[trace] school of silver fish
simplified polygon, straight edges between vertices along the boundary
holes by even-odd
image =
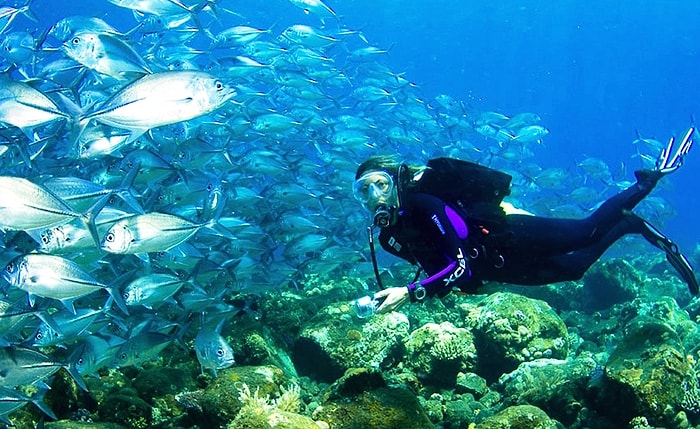
[[[220,331],[238,311],[225,299],[303,287],[308,275],[371,277],[364,232],[369,220],[349,191],[357,164],[369,155],[398,153],[414,164],[435,156],[455,156],[504,170],[514,176],[512,202],[540,215],[584,216],[606,195],[626,185],[624,166],[611,168],[598,158],[583,158],[576,166],[543,168],[534,159],[549,131],[534,113],[504,114],[480,110],[447,94],[425,99],[420,87],[384,64],[389,50],[373,45],[361,31],[353,29],[323,0],[286,0],[299,9],[299,15],[280,16],[273,28],[257,28],[228,0],[108,0],[112,7],[133,11],[133,22],[109,22],[109,17],[65,16],[48,28],[31,27],[40,13],[30,2],[0,7],[0,260],[3,267],[0,304],[0,420],[8,423],[11,412],[31,402],[52,417],[53,413],[42,401],[48,378],[64,369],[85,389],[84,379],[102,368],[138,365],[176,342],[192,341],[203,371],[215,371],[234,364],[233,353]],[[634,152],[644,162],[653,162],[664,144],[637,135]],[[668,216],[669,206],[653,195],[642,209],[650,219]],[[67,360],[54,360],[45,347],[68,348]],[[13,388],[31,383],[40,391],[30,398]],[[632,148],[619,144],[623,155]]]

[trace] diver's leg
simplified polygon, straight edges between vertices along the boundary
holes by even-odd
[[[651,224],[635,214],[629,212],[625,214],[624,220],[608,231],[597,243],[570,253],[551,257],[551,263],[561,270],[562,275],[567,275],[573,280],[581,277],[588,269],[612,244],[624,235],[635,233],[642,235],[648,242],[664,251],[669,262],[688,285],[691,295],[697,295],[700,291],[700,286],[692,268],[687,258],[679,252],[678,246]]]
[[[483,279],[523,285],[539,285],[557,282],[579,280],[594,262],[617,240],[624,235],[635,231],[633,226],[630,222],[621,221],[596,241],[590,242],[590,236],[582,235],[577,237],[561,234],[564,238],[558,239],[551,235],[548,242],[533,239],[517,240],[516,246],[504,249],[498,249],[504,260],[502,268],[498,269],[488,266],[482,274]],[[571,250],[569,241],[573,237],[580,244],[585,241],[586,245],[579,245]],[[526,222],[530,224],[548,225],[553,227],[556,223]],[[576,234],[575,230],[566,228],[567,231]],[[559,227],[566,226],[560,223]]]
[[[603,254],[608,248],[618,240],[625,235],[636,232],[634,225],[624,220],[619,222],[604,234],[598,238],[596,242],[590,245],[565,254],[556,255],[551,258],[551,263],[555,265],[561,273],[564,278],[557,281],[568,280],[579,280],[585,273]]]

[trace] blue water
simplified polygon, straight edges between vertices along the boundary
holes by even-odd
[[[700,55],[693,28],[693,17],[700,16],[700,3],[686,0],[670,3],[651,1],[517,1],[502,2],[447,0],[424,2],[357,0],[329,1],[345,27],[362,31],[372,45],[391,50],[382,60],[393,70],[418,85],[428,101],[438,94],[447,94],[483,111],[496,111],[508,114],[531,111],[541,116],[550,133],[544,141],[545,149],[538,152],[538,163],[544,167],[575,168],[576,163],[588,156],[604,159],[615,172],[624,164],[626,173],[620,180],[632,180],[632,171],[640,166],[632,143],[637,133],[664,141],[671,136],[683,133],[693,118],[700,115],[700,82],[696,76],[700,63]],[[700,155],[692,153],[683,169],[672,177],[663,194],[678,213],[663,226],[682,246],[695,246],[700,235],[694,226],[700,205],[695,185],[700,177]],[[286,0],[260,0],[243,2],[220,1],[219,6],[236,12],[250,20],[250,25],[279,32],[291,23],[321,26],[318,16],[305,14]],[[123,31],[135,23],[130,12],[104,1],[78,0],[58,3],[53,0],[35,0],[32,4],[41,20],[39,28],[71,14],[87,14],[102,17]]]
[[[346,18],[362,28],[371,40],[382,46],[393,46],[387,60],[395,71],[405,71],[408,78],[418,83],[428,95],[446,93],[476,105],[481,110],[493,110],[509,114],[526,111],[538,113],[551,133],[545,138],[546,153],[538,153],[539,162],[545,166],[570,167],[588,155],[606,160],[614,171],[621,161],[627,165],[627,179],[631,180],[633,170],[639,167],[638,160],[629,158],[635,150],[631,143],[637,130],[644,136],[666,141],[671,135],[684,133],[692,118],[700,116],[700,80],[696,77],[700,63],[700,50],[692,26],[692,17],[700,17],[700,3],[691,1],[666,2],[652,1],[511,1],[503,2],[440,0],[432,2],[383,2],[380,8],[375,2],[356,0],[342,3]],[[700,237],[696,224],[700,201],[695,184],[700,181],[700,155],[693,153],[685,167],[671,178],[673,193],[664,194],[679,214],[665,225],[665,231],[683,245],[694,246]]]

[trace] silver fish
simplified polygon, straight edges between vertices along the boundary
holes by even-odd
[[[56,361],[47,355],[32,349],[18,346],[0,347],[0,385],[6,387],[33,384],[42,385],[44,380],[62,368],[70,369],[64,363]],[[79,386],[86,390],[84,382],[78,374],[69,370],[69,372]]]
[[[108,23],[101,19],[96,17],[76,16],[72,16],[61,19],[52,26],[48,34],[63,43],[67,41],[73,36],[81,32],[89,32],[103,34],[109,34],[117,36],[123,35]]]
[[[72,350],[68,358],[67,362],[70,368],[82,376],[95,374],[99,369],[113,362],[119,349],[126,341],[122,338],[111,335],[100,335],[96,334],[85,337],[78,342]]]
[[[138,278],[127,285],[123,293],[124,297],[125,303],[130,306],[142,305],[148,308],[150,308],[157,304],[162,304],[171,298],[186,282],[174,275],[161,273],[155,273]]]
[[[206,369],[211,370],[214,376],[217,377],[217,370],[230,367],[235,364],[233,352],[230,346],[223,337],[219,333],[223,323],[222,321],[215,330],[205,326],[202,327],[195,338],[194,346],[197,358],[201,366],[202,375]]]
[[[258,38],[263,34],[270,31],[268,30],[263,30],[248,26],[240,25],[223,30],[215,35],[210,35],[213,47],[218,48],[228,48],[246,45]]]
[[[15,81],[5,78],[0,78],[0,122],[15,126],[22,130],[32,142],[36,139],[32,132],[35,127],[55,121],[59,119],[65,119],[70,118],[68,114],[62,112],[54,102],[41,92],[25,83]]]
[[[95,279],[76,263],[71,260],[59,256],[42,254],[29,254],[16,257],[3,269],[2,276],[9,284],[28,293],[30,303],[33,307],[35,296],[60,300],[70,312],[77,314],[72,301],[102,289],[106,290],[125,313],[128,313],[120,295],[111,288]]]
[[[79,32],[63,43],[61,49],[71,58],[89,68],[103,74],[119,79],[127,79],[137,74],[146,74],[151,72],[145,62],[133,48],[115,36],[108,34],[103,34],[92,32]]]
[[[542,126],[538,125],[532,125],[521,128],[515,135],[513,140],[523,143],[542,143],[542,138],[549,133],[548,129]]]
[[[7,33],[0,44],[0,54],[9,61],[17,65],[31,63],[35,52],[35,40],[32,34],[22,31]]]
[[[201,228],[210,223],[194,223],[178,216],[163,213],[153,212],[140,215],[132,216],[117,222],[110,228],[101,241],[101,248],[108,252],[118,254],[137,254],[167,251],[189,239]]]
[[[335,11],[327,5],[321,0],[289,0],[292,4],[302,9],[307,15],[311,13],[318,16],[322,18],[327,17],[335,17],[336,15]]]
[[[139,366],[144,362],[158,358],[161,352],[175,340],[174,336],[158,332],[139,332],[138,334],[130,338],[119,347],[116,353],[115,359],[111,366],[120,367],[124,367],[132,365]]]
[[[147,75],[126,86],[95,110],[83,117],[81,121],[88,121],[92,119],[111,126],[130,130],[131,134],[127,144],[134,140],[152,128],[192,119],[209,113],[220,107],[235,95],[235,91],[213,76],[204,72],[188,70],[179,70],[156,73]]]
[[[74,341],[80,336],[84,334],[89,326],[95,321],[97,317],[103,314],[101,310],[85,309],[78,309],[75,314],[64,312],[57,313],[50,316],[46,316],[47,321],[50,317],[51,323],[43,322],[39,325],[33,335],[29,337],[27,343],[31,346],[45,347],[55,345],[59,346],[66,343]]]
[[[64,201],[48,190],[23,178],[7,176],[0,176],[0,228],[11,230],[29,230],[57,226],[83,216],[73,211]]]

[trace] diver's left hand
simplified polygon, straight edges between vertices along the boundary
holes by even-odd
[[[374,294],[374,299],[378,301],[383,300],[382,304],[377,308],[376,313],[384,313],[396,310],[399,308],[409,300],[409,293],[407,287],[394,287],[392,288],[384,289]]]

